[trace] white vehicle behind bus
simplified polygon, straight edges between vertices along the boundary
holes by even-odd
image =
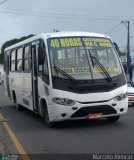
[[[14,101],[18,110],[23,106],[45,118],[46,122],[51,125],[54,122],[75,119],[87,119],[106,118],[110,121],[117,121],[121,115],[127,113],[128,106],[127,87],[125,75],[116,50],[112,42],[108,36],[102,34],[83,32],[58,32],[56,33],[43,33],[16,44],[5,49],[5,62],[4,66],[6,78],[5,83],[6,94]]]

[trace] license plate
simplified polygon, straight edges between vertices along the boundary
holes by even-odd
[[[90,119],[97,119],[102,118],[102,113],[96,113],[94,114],[89,114],[88,117]]]

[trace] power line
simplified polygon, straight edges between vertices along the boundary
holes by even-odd
[[[7,7],[6,8],[4,7],[3,9],[8,10],[9,11],[10,10],[10,11],[29,12],[29,13],[43,13],[43,14],[49,14],[49,15],[60,15],[60,16],[77,16],[78,17],[78,16],[87,16],[87,15],[70,14],[70,15],[67,15],[62,13],[47,13],[47,12],[39,11],[39,10],[24,10],[24,9],[13,9],[13,8],[7,8]],[[89,16],[89,15],[88,16]]]
[[[20,14],[19,15],[31,16],[43,18],[56,18],[61,19],[76,20],[85,20],[100,21],[119,21],[122,19],[118,18],[115,19],[111,18],[90,18],[86,17],[88,18],[83,17],[79,18],[80,17],[72,17],[58,16],[52,15],[54,16],[48,15],[35,14],[31,13],[33,14],[25,13],[24,13],[13,11],[0,11],[0,13],[11,14],[18,14],[16,15]]]
[[[94,18],[96,17],[92,15],[92,16],[85,17],[87,16],[85,15],[75,15],[77,14],[73,15],[75,14],[71,15],[68,15],[60,13],[48,13],[50,14],[40,11],[31,11],[19,9],[3,8],[7,10],[8,11],[0,11],[1,13],[14,14],[25,15],[29,16],[33,16],[45,18],[58,18],[62,19],[77,20],[86,20],[101,21],[119,21],[123,18],[99,18],[96,16],[98,18]],[[134,19],[134,18],[132,19],[133,21]],[[44,14],[41,14],[42,13]]]
[[[0,2],[0,5],[7,1],[8,0],[3,0],[5,1]]]
[[[105,33],[107,34],[112,32],[116,29],[122,24],[120,23],[118,24],[114,27]]]
[[[22,9],[8,8],[7,7],[5,8],[6,7],[2,8],[9,11],[10,10],[11,11],[24,12],[33,13],[37,13],[35,14],[41,13],[49,15],[56,15],[60,16],[58,15],[63,16],[80,17],[80,16],[88,18],[91,17],[89,18],[94,17],[94,18],[97,17],[98,19],[98,15],[92,15],[88,16],[90,15],[86,15],[82,14],[84,15],[78,14],[80,15],[76,14],[69,14],[69,15],[61,13],[50,13],[44,12],[40,10],[28,10]],[[104,17],[108,17],[104,19],[107,19],[109,17],[111,19],[122,19],[123,18],[124,20],[124,17],[128,19],[130,19],[128,18],[134,19],[134,17],[124,16],[103,16]],[[102,17],[102,15],[100,16]]]

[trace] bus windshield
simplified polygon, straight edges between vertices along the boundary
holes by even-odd
[[[117,54],[110,39],[106,38],[82,37],[60,37],[56,38],[49,38],[48,41],[48,48],[50,56],[52,72],[52,75],[61,78],[69,78],[69,77],[76,80],[83,80],[98,79],[102,79],[111,78],[118,75],[122,73],[122,71],[119,60],[118,59]]]

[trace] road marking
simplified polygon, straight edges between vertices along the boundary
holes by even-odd
[[[10,127],[7,122],[3,122],[3,125],[6,130],[7,131],[9,135],[12,140],[13,143],[16,148],[22,159],[23,160],[30,160],[30,159],[26,152],[19,141],[15,134]],[[1,112],[0,115],[0,119],[3,120],[5,119],[3,115],[2,114]]]

